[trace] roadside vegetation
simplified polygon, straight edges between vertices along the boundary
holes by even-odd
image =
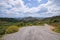
[[[17,32],[21,26],[22,27],[23,27],[35,25],[43,25],[45,23],[40,22],[40,19],[30,17],[28,18],[29,17],[21,19],[9,18],[0,18],[0,36],[5,35],[3,34],[8,34]]]
[[[15,26],[11,26],[7,28],[5,32],[5,34],[8,34],[17,32],[19,29],[19,27]]]
[[[59,33],[60,33],[60,16],[55,16],[57,17],[44,18],[43,19],[30,17],[18,19],[20,18],[17,19],[15,18],[0,18],[0,36],[5,35],[3,34],[8,34],[17,32],[19,29],[19,27],[23,27],[35,25],[44,25],[46,23],[53,26],[54,27],[56,28],[52,30]]]
[[[54,31],[60,33],[60,16],[57,16],[53,17],[47,18],[43,20],[44,22],[45,23],[46,23],[53,26],[55,29],[51,29]]]

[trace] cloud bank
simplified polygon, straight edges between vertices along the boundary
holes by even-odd
[[[60,15],[60,0],[32,0],[34,1],[30,0],[0,0],[0,17],[26,17],[30,16],[35,17],[50,17]]]

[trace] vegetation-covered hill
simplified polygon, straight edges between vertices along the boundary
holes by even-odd
[[[14,26],[20,27],[25,26],[37,25],[41,25],[37,23],[41,22],[40,21],[40,19],[31,17],[28,17],[24,18],[17,18],[19,19],[13,18],[0,18],[0,35],[1,35],[5,34],[7,29],[10,31],[8,28],[10,28],[12,26],[13,27]],[[14,28],[12,28],[12,29],[13,29]]]
[[[15,25],[15,29],[18,27],[28,26],[37,25],[42,25],[46,23],[55,27],[54,31],[59,32],[60,32],[60,16],[54,16],[56,17],[45,18],[43,19],[32,17],[20,18],[22,19],[18,18],[19,19],[13,18],[0,18],[0,35],[1,35],[5,34],[7,29],[9,30],[9,33],[12,32],[9,28],[12,26],[13,28],[11,29],[14,29],[13,25],[14,27]]]
[[[53,30],[60,33],[60,16],[56,16],[54,17],[46,18],[42,20],[43,22],[53,26],[56,28],[54,29]]]
[[[47,23],[55,23],[60,22],[60,16],[53,16],[55,17],[46,18],[41,21],[45,21]]]

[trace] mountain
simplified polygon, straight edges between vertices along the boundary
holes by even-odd
[[[43,18],[34,17],[30,17],[18,18],[0,18],[0,21],[6,21],[10,22],[19,21],[42,21],[47,22],[51,22],[55,21],[60,22],[60,16],[53,16],[55,17]]]

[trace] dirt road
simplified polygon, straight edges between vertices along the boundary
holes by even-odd
[[[51,31],[50,26],[46,25],[44,26],[31,26],[20,28],[20,30],[18,32],[11,34],[6,35],[1,38],[4,40],[60,40],[60,34],[56,33]]]

